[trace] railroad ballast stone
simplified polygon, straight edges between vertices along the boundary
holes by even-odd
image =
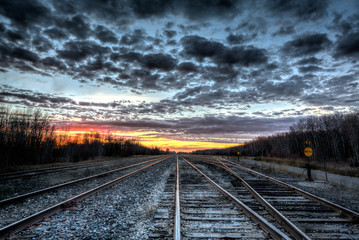
[[[81,239],[146,239],[151,229],[151,221],[159,200],[164,189],[166,180],[172,171],[175,171],[175,162],[172,158],[149,168],[142,172],[122,181],[115,186],[97,193],[81,202],[75,207],[61,212],[49,218],[48,221],[39,223],[30,229],[18,233],[18,237],[26,239],[29,235],[33,239],[72,239],[76,238]]]

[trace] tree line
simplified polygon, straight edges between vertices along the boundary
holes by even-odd
[[[142,155],[156,155],[168,153],[168,149],[166,152],[157,147],[149,148],[142,145],[139,141],[128,139],[113,137],[111,133],[103,134],[96,132],[87,133],[71,137],[68,131],[60,134],[55,132],[56,127],[52,125],[50,119],[38,110],[34,111],[30,110],[25,111],[6,109],[0,110],[0,166],[3,168],[20,165],[27,165],[60,162],[75,162],[97,157],[106,156],[112,157],[119,156]]]
[[[247,142],[240,146],[224,149],[214,149],[197,151],[193,154],[208,154],[231,155],[236,155],[239,151],[241,156],[257,156],[287,158],[304,158],[304,148],[308,146],[313,149],[312,159],[320,163],[328,162],[347,163],[355,167],[359,166],[359,111],[346,114],[335,114],[316,117],[313,116],[301,119],[290,127],[289,131],[264,137],[259,137],[252,141]],[[306,141],[310,141],[310,145],[306,145]]]

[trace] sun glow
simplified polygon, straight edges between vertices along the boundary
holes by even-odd
[[[157,137],[159,133],[152,131],[112,131],[101,129],[97,131],[93,128],[89,128],[83,129],[76,128],[68,130],[56,130],[56,135],[66,135],[72,138],[86,134],[97,133],[105,137],[110,134],[113,138],[122,138],[136,140],[146,147],[158,147],[164,150],[169,149],[170,151],[183,152],[190,152],[198,150],[210,149],[217,148],[226,148],[236,146],[240,144],[217,142],[194,141],[182,140],[176,140],[168,138],[162,137]]]

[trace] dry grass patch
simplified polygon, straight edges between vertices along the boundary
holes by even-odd
[[[316,161],[312,161],[310,162],[312,170],[320,170],[325,171],[325,169],[329,172],[331,173],[338,174],[346,176],[359,177],[359,167],[353,167],[349,165],[347,164],[349,163],[343,163],[327,162],[325,167],[323,163],[314,162]],[[283,165],[298,167],[305,168],[305,164],[307,163],[307,159],[293,158],[289,158],[291,159],[285,158],[263,157],[247,157],[245,158],[259,161],[275,163]]]

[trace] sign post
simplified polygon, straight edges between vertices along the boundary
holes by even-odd
[[[311,176],[310,159],[311,155],[312,157],[313,152],[312,148],[309,147],[310,143],[310,141],[306,141],[306,143],[307,147],[304,150],[304,154],[307,158],[307,162],[306,166],[307,170],[307,180],[309,181],[313,181],[312,177]]]
[[[239,161],[240,151],[238,150],[237,154],[238,156],[238,163]]]

